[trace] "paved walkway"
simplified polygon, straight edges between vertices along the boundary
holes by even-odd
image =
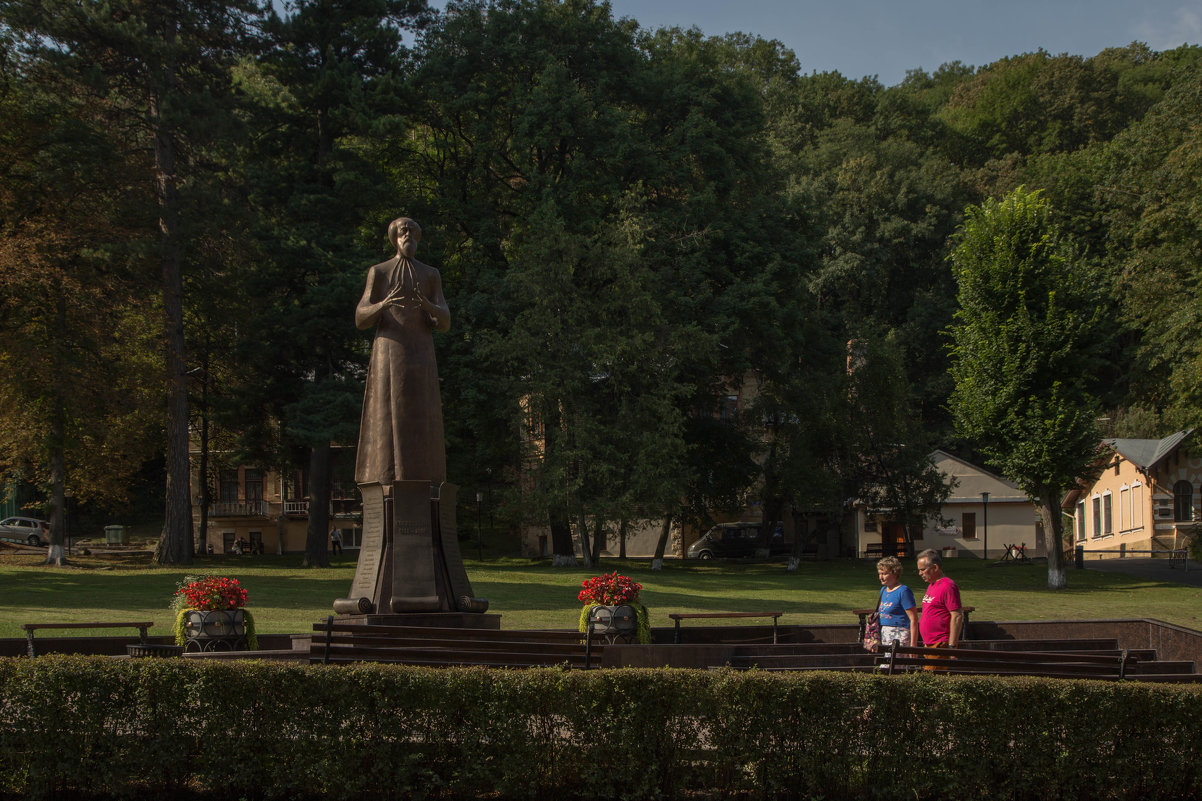
[[[1095,555],[1086,554],[1084,564],[1086,569],[1120,573],[1147,579],[1185,584],[1202,588],[1202,565],[1195,561],[1189,559],[1188,570],[1180,564],[1170,568],[1170,560],[1166,558],[1120,558],[1108,556],[1100,559]],[[1070,560],[1070,572],[1074,563]]]

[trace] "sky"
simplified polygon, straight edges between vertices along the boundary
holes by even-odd
[[[887,87],[903,81],[908,70],[920,68],[930,73],[944,63],[959,61],[970,66],[983,66],[1004,57],[1043,49],[1054,55],[1065,53],[1089,57],[1106,48],[1142,41],[1157,51],[1202,42],[1202,0],[610,0],[615,17],[632,17],[644,28],[696,26],[709,36],[742,32],[779,40],[797,55],[803,73],[837,71],[852,79],[874,75]]]

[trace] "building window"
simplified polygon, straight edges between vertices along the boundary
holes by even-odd
[[[1136,483],[1131,486],[1132,522],[1132,530],[1142,529],[1144,524],[1142,497],[1142,484]]]
[[[246,502],[250,502],[263,500],[263,482],[262,471],[255,469],[247,469],[245,473]]]
[[[1092,500],[1092,509],[1093,537],[1097,538],[1101,537],[1102,533],[1101,496],[1094,496]]]
[[[1084,501],[1077,502],[1076,521],[1076,538],[1078,542],[1083,542],[1086,538],[1086,507]]]
[[[727,395],[722,399],[719,411],[719,419],[723,422],[734,423],[737,417],[739,406],[739,400],[738,395]]]
[[[1193,504],[1192,500],[1193,492],[1192,484],[1188,481],[1180,480],[1174,486],[1174,521],[1179,522],[1189,522],[1193,520]]]
[[[224,470],[220,471],[219,482],[219,491],[220,501],[226,503],[236,503],[239,499],[238,495],[239,489],[238,471],[236,470]]]
[[[976,539],[975,524],[975,513],[963,513],[962,518],[962,535],[964,539]]]
[[[1102,502],[1103,532],[1103,536],[1109,536],[1113,534],[1112,497],[1111,493],[1107,492],[1101,498]]]

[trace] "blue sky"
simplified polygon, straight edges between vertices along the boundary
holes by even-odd
[[[1142,40],[1157,51],[1202,42],[1202,0],[610,0],[615,17],[634,17],[643,27],[696,26],[709,36],[739,31],[779,40],[797,55],[803,72],[836,70],[853,79],[874,74],[887,86],[902,81],[908,69],[921,68],[931,72],[945,62],[958,61],[979,67],[1003,57],[1043,49],[1053,54],[1068,53],[1091,57],[1103,49]]]

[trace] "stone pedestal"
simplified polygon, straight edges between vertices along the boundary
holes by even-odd
[[[360,488],[363,499],[363,534],[356,571],[349,595],[334,602],[334,611],[342,616],[404,618],[388,625],[442,625],[434,623],[417,623],[411,615],[450,614],[479,615],[487,610],[487,600],[475,598],[460,556],[455,519],[456,486],[445,482],[437,486],[427,481],[397,481],[386,487],[379,484],[361,484]]]

